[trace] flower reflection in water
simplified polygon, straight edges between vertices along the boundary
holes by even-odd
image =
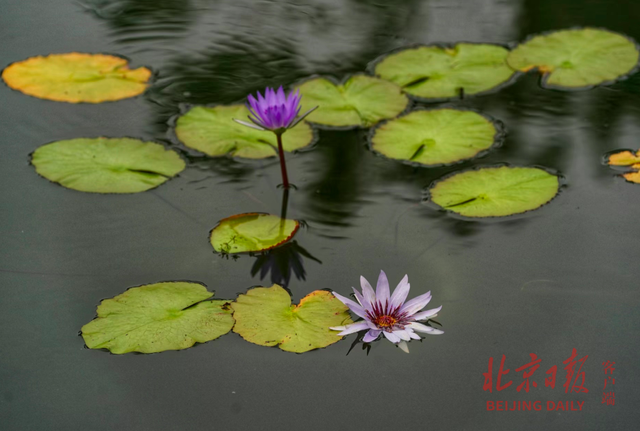
[[[312,255],[295,241],[271,250],[267,251],[260,255],[256,256],[256,260],[251,270],[251,274],[254,278],[259,272],[261,281],[269,274],[272,283],[278,284],[285,287],[289,285],[292,273],[299,280],[306,280],[306,275],[303,258],[311,259],[321,264],[323,263]]]

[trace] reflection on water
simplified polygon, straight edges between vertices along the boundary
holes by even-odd
[[[255,277],[258,273],[261,281],[268,275],[272,283],[280,285],[288,288],[292,273],[299,280],[303,281],[306,280],[306,272],[304,266],[304,258],[310,259],[322,265],[322,262],[311,254],[294,240],[282,246],[265,252],[255,257],[256,259],[251,269],[251,276]]]

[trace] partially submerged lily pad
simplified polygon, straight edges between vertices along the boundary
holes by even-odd
[[[558,177],[538,168],[502,166],[504,167],[489,167],[456,173],[435,182],[428,191],[433,202],[443,208],[467,217],[497,217],[521,213],[535,209],[545,204],[555,197],[559,189],[559,181]]]
[[[501,124],[473,111],[450,109],[435,109],[433,110],[418,110],[382,124],[374,130],[370,138],[371,149],[387,157],[408,162],[429,166],[448,164],[471,158],[499,143],[503,136]]]
[[[638,65],[639,51],[635,43],[625,36],[606,30],[591,28],[558,31],[535,36],[515,48],[507,58],[508,64],[515,69],[525,72],[536,68],[543,74],[542,81],[543,86],[561,89],[572,89],[589,88],[593,86],[614,81],[632,71]]]
[[[213,107],[196,106],[177,119],[175,130],[176,136],[184,145],[213,157],[228,155],[245,158],[258,159],[277,156],[277,143],[275,134],[269,131],[261,131],[236,123],[233,119],[248,121],[249,110],[243,105],[223,106]],[[306,147],[314,142],[314,133],[311,127],[303,121],[282,136],[284,150],[290,152]]]
[[[376,75],[399,85],[408,94],[419,99],[440,99],[479,94],[493,90],[508,82],[516,72],[506,64],[508,49],[499,45],[460,43],[451,47],[435,46],[418,46],[390,53],[374,63],[374,71]]]
[[[114,55],[78,53],[71,53],[32,57],[25,60],[11,64],[2,72],[2,77],[9,87],[29,95],[43,99],[74,103],[84,102],[91,103],[96,103],[119,100],[139,95],[145,91],[152,73],[149,69],[142,67],[135,69],[128,69],[128,60]]]
[[[179,173],[185,168],[185,164],[178,154],[156,143],[127,138],[79,138],[50,143],[39,147],[32,155],[32,163],[40,175],[67,188],[85,192],[102,193],[133,193],[145,191],[158,186]]]
[[[352,323],[347,307],[327,291],[315,291],[302,298],[299,305],[292,305],[289,293],[279,285],[275,284],[269,288],[261,287],[251,289],[245,294],[241,294],[236,301],[231,304],[236,322],[233,331],[237,333],[247,341],[264,346],[278,346],[283,350],[291,352],[300,353],[327,346],[341,340],[336,331],[331,331],[329,327],[344,325]]]
[[[103,300],[97,309],[97,318],[82,327],[82,336],[87,346],[92,349],[107,349],[116,354],[132,352],[152,353],[170,350],[180,350],[215,339],[229,332],[234,323],[228,301],[216,300],[206,300],[214,295],[202,284],[190,282],[164,282],[132,288],[114,298]]]
[[[607,158],[607,164],[614,166],[622,166],[629,167],[634,170],[621,174],[627,181],[635,183],[640,183],[640,149],[635,153],[628,150],[621,151],[610,154]]]
[[[219,253],[230,254],[265,251],[286,243],[295,235],[299,227],[299,222],[291,219],[283,219],[274,215],[262,213],[246,213],[236,215],[223,219],[219,223],[211,232],[210,241],[214,249]]]
[[[382,120],[395,117],[405,110],[409,101],[398,86],[384,80],[363,75],[354,75],[342,84],[337,84],[328,79],[319,77],[304,82],[296,86],[300,91],[301,96],[302,112],[319,105],[317,110],[312,113],[307,117],[307,121],[322,125],[336,127],[369,127]]]

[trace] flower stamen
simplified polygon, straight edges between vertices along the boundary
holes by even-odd
[[[376,317],[374,321],[373,322],[376,326],[382,329],[387,328],[391,328],[395,326],[396,325],[398,321],[395,317],[388,315],[382,315],[377,317]]]

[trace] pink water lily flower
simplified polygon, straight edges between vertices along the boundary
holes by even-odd
[[[418,322],[435,317],[442,307],[421,311],[431,300],[431,292],[427,293],[406,301],[410,288],[407,274],[400,282],[391,295],[388,280],[385,273],[381,270],[375,292],[367,280],[361,276],[362,294],[352,287],[358,303],[333,291],[334,296],[346,305],[354,313],[364,320],[345,326],[331,327],[332,330],[341,331],[338,335],[346,335],[357,332],[367,330],[363,340],[366,344],[376,340],[381,334],[404,351],[408,353],[407,341],[422,339],[416,332],[434,335],[440,334],[444,332]]]

